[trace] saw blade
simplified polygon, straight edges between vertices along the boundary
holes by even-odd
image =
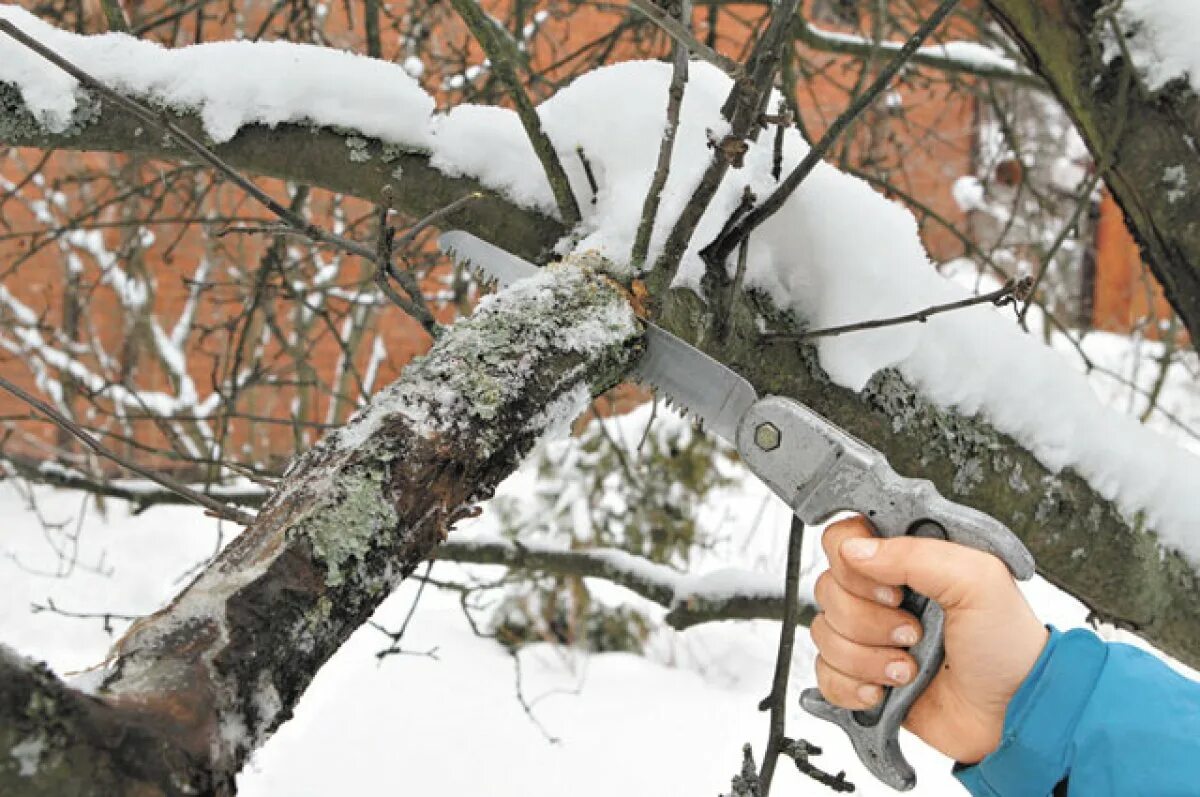
[[[500,288],[506,287],[519,280],[536,275],[541,270],[537,266],[471,234],[459,229],[441,234],[438,239],[439,248],[446,254],[477,274],[481,274]]]
[[[653,323],[646,321],[646,351],[633,368],[634,378],[649,385],[685,413],[697,419],[700,424],[736,446],[736,432],[741,418],[758,399],[756,391],[748,381],[712,357]],[[456,230],[444,233],[438,238],[440,249],[460,263],[489,277],[502,288],[522,279],[536,275],[540,270],[537,266],[467,232]]]
[[[652,323],[646,322],[646,351],[633,368],[633,374],[679,405],[685,413],[695,416],[701,424],[736,447],[736,433],[741,419],[758,398],[756,391],[749,382],[726,366],[690,344]]]

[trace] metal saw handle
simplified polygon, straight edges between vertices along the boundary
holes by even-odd
[[[1005,525],[980,511],[944,499],[929,480],[904,478],[892,469],[882,454],[794,400],[771,396],[756,402],[740,421],[736,444],[747,466],[793,509],[804,524],[817,525],[840,511],[855,511],[867,517],[881,537],[912,535],[947,539],[998,556],[1018,580],[1030,579],[1034,572],[1034,559],[1022,543]],[[876,777],[896,790],[909,790],[916,785],[916,775],[898,745],[899,729],[912,705],[936,675],[944,657],[944,615],[937,603],[907,589],[901,606],[919,618],[923,631],[922,639],[909,650],[919,668],[911,683],[886,690],[880,704],[868,711],[853,711],[829,705],[816,689],[805,690],[800,703],[811,714],[839,725],[847,733],[861,761]]]

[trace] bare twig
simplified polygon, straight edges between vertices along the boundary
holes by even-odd
[[[719,237],[705,248],[703,255],[708,264],[722,264],[743,239],[780,209],[841,136],[853,120],[874,103],[913,54],[956,7],[958,0],[943,0],[939,5],[896,53],[871,84],[851,105],[836,118],[818,142],[767,199],[750,213],[729,233]]]
[[[924,323],[932,316],[978,305],[989,304],[996,306],[1003,306],[1026,299],[1032,285],[1032,278],[1027,276],[1018,280],[1010,280],[1002,287],[988,293],[953,302],[930,306],[917,311],[897,316],[799,332],[763,335],[763,339],[771,341],[782,340],[796,341],[835,336],[847,333],[910,323]]]
[[[395,230],[389,223],[392,195],[390,189],[386,186],[377,211],[377,234],[374,260],[377,266],[373,278],[380,291],[394,304],[407,314],[418,321],[430,336],[436,338],[440,332],[440,326],[428,308],[415,277],[408,271],[399,271],[394,267],[393,258],[395,247]],[[392,288],[388,278],[396,280],[410,297],[403,297]],[[405,236],[411,241],[419,231],[417,227],[422,225],[423,219]]]
[[[386,648],[379,651],[375,654],[377,659],[381,660],[391,655],[421,655],[436,659],[438,650],[436,646],[427,651],[416,652],[403,649],[400,644],[412,620],[419,605],[426,586],[429,582],[429,577],[433,564],[432,560],[427,563],[424,575],[418,579],[419,583],[417,592],[399,629],[395,631],[390,630],[372,620],[368,622],[374,628],[390,638],[391,644]]]
[[[759,773],[760,786],[763,797],[769,794],[777,760],[783,745],[785,729],[788,685],[794,646],[796,618],[798,610],[801,553],[803,540],[804,524],[799,518],[793,516],[790,529],[786,565],[784,599],[784,618],[781,624],[776,663],[771,692],[761,705],[759,709],[769,709],[770,715],[768,741]]]
[[[579,158],[585,174],[591,193],[591,202],[594,206],[598,197],[599,187],[591,164],[582,146],[577,146],[576,151]]]
[[[128,33],[131,29],[124,9],[121,4],[120,0],[101,0],[101,6],[105,16],[109,31],[113,32]]]
[[[713,157],[672,230],[646,282],[651,296],[661,296],[671,283],[694,232],[730,167],[739,163],[747,142],[755,139],[761,127],[761,120],[785,49],[791,46],[787,30],[801,0],[782,0],[773,10],[765,29],[756,42],[746,65],[745,76],[736,81],[722,109],[722,114],[729,122],[729,133],[723,140],[715,144]]]
[[[109,612],[75,612],[64,610],[56,606],[53,600],[48,597],[44,605],[31,602],[30,607],[32,613],[48,612],[72,619],[101,620],[105,632],[111,635],[113,633],[112,620],[135,622],[141,615],[131,615]]]
[[[0,387],[28,404],[51,419],[55,423],[78,439],[98,455],[114,462],[126,469],[154,482],[171,491],[185,497],[192,502],[203,506],[216,516],[244,525],[249,525],[253,520],[253,516],[228,506],[169,477],[144,468],[113,452],[80,427],[76,423],[53,407],[4,378],[0,376]]]
[[[631,256],[631,266],[635,272],[640,272],[645,264],[661,198],[661,194],[668,178],[685,87],[688,77],[688,53],[686,43],[676,40],[672,57],[672,78],[669,86],[665,125],[660,145],[656,168],[644,201],[642,212]],[[681,0],[681,20],[686,28],[691,15],[691,0]],[[636,8],[638,0],[633,0]]]
[[[509,49],[505,47],[496,24],[474,0],[451,0],[452,4],[488,57],[493,71],[506,88],[515,106],[518,116],[545,171],[563,221],[569,228],[580,222],[581,214],[566,173],[554,147],[544,130],[532,101],[521,82]]]
[[[92,89],[144,122],[168,134],[198,158],[224,175],[253,198],[290,226],[313,240],[332,245],[369,260],[373,260],[373,253],[370,248],[326,231],[283,206],[252,181],[243,176],[202,143],[162,114],[158,113],[141,103],[110,88],[52,50],[27,35],[8,20],[0,19],[0,30],[77,79],[83,85]]]
[[[746,76],[742,65],[702,43],[691,33],[688,23],[690,19],[690,2],[685,3],[685,11],[681,15],[681,20],[676,20],[650,0],[630,0],[630,7],[642,13],[666,33],[674,42],[700,59],[714,65],[736,81]]]

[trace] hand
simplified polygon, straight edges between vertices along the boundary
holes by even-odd
[[[916,662],[905,650],[921,637],[920,621],[898,607],[903,584],[939,603],[945,612],[945,661],[940,671],[913,705],[904,726],[939,751],[962,763],[976,763],[998,747],[1007,706],[1043,650],[1049,635],[1023,597],[1006,567],[995,556],[950,542],[912,537],[876,538],[865,518],[853,518],[830,525],[822,541],[831,567],[817,581],[814,594],[822,612],[812,622],[811,635],[820,655],[816,663],[817,683],[825,699],[837,706],[857,710],[872,707],[882,698],[882,686],[902,685],[916,676]]]

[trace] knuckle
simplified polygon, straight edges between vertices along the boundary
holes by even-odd
[[[832,578],[830,571],[826,569],[817,579],[813,588],[813,594],[815,602],[820,609],[824,610],[828,602],[828,592],[831,586],[830,582]]]

